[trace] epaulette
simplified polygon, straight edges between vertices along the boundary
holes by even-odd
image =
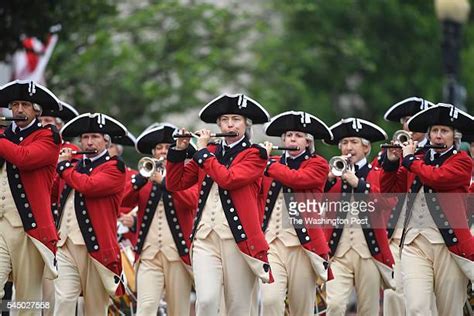
[[[48,129],[52,131],[52,135],[54,143],[57,144],[61,144],[61,137],[58,130],[56,126],[51,124],[49,124],[42,127]]]
[[[249,147],[254,148],[255,148],[259,150],[259,154],[262,159],[267,160],[268,158],[267,150],[263,147],[258,144],[253,144]]]
[[[123,173],[125,173],[126,169],[126,165],[124,161],[119,157],[116,156],[111,159],[115,159],[117,162],[117,166],[118,170],[119,170]]]

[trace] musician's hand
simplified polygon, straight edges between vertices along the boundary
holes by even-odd
[[[176,143],[176,149],[179,150],[185,150],[188,148],[190,141],[190,137],[188,138],[177,138]],[[185,128],[182,128],[179,130],[179,134],[184,134],[189,132],[185,129]]]
[[[359,180],[354,171],[353,168],[348,168],[341,176],[341,178],[347,182],[354,188],[355,188],[358,186]]]
[[[328,174],[327,182],[328,181],[332,181],[337,177],[332,173],[331,169]]]
[[[125,226],[130,228],[131,227],[134,225],[134,216],[130,214],[122,214],[118,219],[118,221],[122,223]]]
[[[413,155],[416,151],[417,144],[418,142],[410,139],[409,141],[403,144],[402,143],[403,157],[405,157],[409,155]]]
[[[211,131],[206,129],[203,129],[197,132],[200,135],[197,141],[197,150],[200,150],[204,148],[207,148],[207,146],[211,137]]]
[[[154,175],[150,176],[149,181],[155,182],[159,184],[161,184],[163,180],[164,177],[163,177],[162,173],[158,171],[158,172],[153,173],[153,174]]]
[[[388,160],[393,161],[398,161],[402,155],[402,149],[400,148],[389,148],[385,151],[387,152],[387,156]],[[392,143],[393,145],[393,140]]]
[[[72,151],[72,149],[66,147],[62,149],[58,158],[58,162],[66,161],[67,160],[71,160],[73,156]]]
[[[266,149],[267,153],[268,158],[269,157],[271,153],[273,145],[271,142],[266,141],[263,143],[263,147]]]

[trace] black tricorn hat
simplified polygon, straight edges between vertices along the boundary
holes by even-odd
[[[134,135],[129,132],[126,132],[128,133],[124,136],[116,136],[112,137],[112,143],[117,144],[119,144],[125,146],[135,147],[136,145],[136,141],[137,141]]]
[[[161,143],[165,143],[170,144],[175,143],[175,138],[174,140],[173,135],[177,129],[177,127],[171,124],[167,123],[163,123],[158,125],[155,124],[153,128],[148,128],[138,136],[136,143],[136,150],[141,153],[146,154],[152,154],[152,149],[154,149],[157,144]]]
[[[96,133],[107,134],[113,138],[115,137],[126,136],[128,132],[125,126],[115,119],[107,115],[99,113],[85,113],[78,116],[67,123],[63,127],[60,132],[63,137],[76,137],[81,135],[85,133]]]
[[[298,131],[310,134],[316,139],[332,139],[332,134],[327,125],[323,121],[308,113],[301,111],[286,111],[272,118],[270,122],[266,124],[265,133],[270,136],[280,136],[288,131]]]
[[[222,94],[203,107],[199,114],[200,119],[207,123],[215,123],[220,116],[226,114],[236,114],[241,115],[249,119],[251,119],[254,124],[262,124],[269,121],[269,114],[259,103],[243,94],[237,94],[233,95],[227,94]]]
[[[387,139],[387,135],[385,131],[380,127],[373,123],[362,119],[356,118],[346,118],[331,126],[330,129],[333,135],[333,140],[324,139],[325,143],[334,145],[339,143],[340,140],[347,137],[358,137],[363,138],[371,142],[381,141]]]
[[[41,116],[46,116],[57,117],[61,119],[65,123],[71,120],[79,115],[79,113],[73,106],[62,101],[59,102],[62,106],[62,110],[57,110],[49,108],[45,109],[43,109]]]
[[[421,111],[434,105],[433,103],[427,100],[417,97],[410,97],[399,102],[389,108],[384,115],[384,119],[388,121],[400,122],[403,117],[412,116]]]
[[[474,128],[473,117],[467,113],[454,106],[454,105],[442,103],[438,103],[437,105],[426,109],[416,114],[407,122],[409,130],[415,132],[421,132],[426,133],[429,127],[435,125],[441,125],[453,127],[462,133],[473,134]]]
[[[63,108],[58,98],[49,90],[45,87],[30,80],[15,80],[0,87],[0,107],[8,107],[12,101],[26,101],[40,105],[43,111],[50,109],[51,110],[59,111]]]

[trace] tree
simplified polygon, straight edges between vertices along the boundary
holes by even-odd
[[[0,42],[0,60],[5,60],[17,50],[21,47],[21,36],[33,36],[43,39],[49,32],[51,27],[55,25],[61,25],[61,36],[63,40],[69,40],[70,33],[79,28],[83,29],[88,26],[93,27],[98,19],[104,16],[115,13],[115,7],[111,1],[103,0],[61,1],[38,1],[17,0],[13,1],[2,1],[0,4],[0,35],[2,39]]]
[[[52,75],[50,83],[54,90],[63,92],[63,97],[77,106],[80,111],[100,111],[108,113],[122,121],[134,132],[140,131],[149,124],[160,119],[164,113],[180,111],[190,107],[201,107],[204,101],[216,95],[223,86],[234,86],[243,67],[236,58],[237,46],[250,26],[241,22],[239,16],[230,10],[207,4],[184,4],[180,1],[169,0],[135,7],[131,6],[122,7],[124,14],[99,20],[91,33],[78,32],[77,36],[83,38],[82,45],[71,43],[60,45],[53,58],[51,71]]]
[[[258,20],[258,28],[261,35],[254,52],[256,59],[252,73],[251,93],[264,104],[268,104],[273,114],[290,109],[305,110],[318,116],[331,125],[342,117],[357,116],[373,121],[386,128],[389,135],[400,126],[383,121],[383,113],[394,103],[411,96],[420,96],[437,103],[441,99],[442,83],[440,41],[440,27],[435,15],[432,1],[355,1],[351,0],[329,1],[313,1],[298,0],[289,2],[271,1],[277,19],[270,19],[265,16]],[[464,81],[470,83],[473,79],[470,59],[464,57]],[[465,40],[464,52],[472,51],[472,41]],[[469,39],[473,38],[472,28],[467,25],[465,35]],[[322,146],[324,152],[336,152]]]

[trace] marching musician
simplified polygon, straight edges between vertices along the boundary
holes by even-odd
[[[118,218],[119,229],[118,227],[119,242],[123,245],[127,243],[131,248],[135,248],[137,237],[137,206],[124,206],[122,201]],[[112,143],[108,150],[110,157],[118,156],[120,160],[121,158],[125,147],[131,147],[135,148],[136,144],[136,138],[132,133],[128,132],[126,136],[117,136],[112,138]],[[131,182],[132,178],[139,172],[127,165],[126,168],[126,177],[124,195],[132,186]],[[119,231],[123,229],[123,234]]]
[[[162,165],[155,165],[154,170],[143,170],[151,173],[143,175],[139,173],[132,177],[130,184],[124,196],[122,205],[130,207],[138,204],[138,237],[135,249],[138,259],[136,276],[137,282],[137,315],[156,315],[161,298],[164,292],[168,311],[170,315],[179,315],[188,316],[190,312],[190,306],[189,302],[192,285],[191,264],[189,253],[190,241],[189,237],[191,233],[195,209],[197,205],[197,186],[182,191],[170,192],[165,188],[164,165],[169,146],[175,142],[172,136],[176,129],[174,125],[163,123],[153,128],[145,130],[137,139],[136,147],[137,151],[143,154],[151,154],[153,158],[158,160],[162,159]],[[193,154],[195,150],[187,154]]]
[[[66,103],[62,101],[60,101],[62,108],[60,111],[53,109],[47,109],[43,110],[41,116],[38,118],[43,126],[51,125],[55,127],[58,131],[69,121],[79,115],[77,111],[73,106]],[[50,308],[43,311],[44,316],[53,315],[54,311],[55,298],[55,294],[54,281],[49,279],[43,279],[43,300],[49,302]],[[61,149],[66,147],[71,149],[75,151],[79,151],[79,147],[66,140],[62,139]],[[51,208],[53,216],[55,223],[58,219],[58,214],[57,207],[56,203],[52,203]]]
[[[199,116],[205,123],[216,123],[222,132],[227,135],[221,144],[208,144],[211,136],[210,130],[200,129],[197,144],[198,151],[193,155],[193,160],[185,164],[186,152],[190,138],[179,138],[175,147],[170,148],[168,152],[166,186],[169,191],[177,191],[189,188],[198,183],[200,193],[192,236],[192,251],[191,255],[197,299],[196,310],[198,315],[218,315],[221,299],[222,285],[227,315],[247,315],[252,311],[253,288],[257,286],[257,277],[265,283],[273,282],[267,256],[268,246],[261,228],[262,216],[258,198],[264,169],[267,161],[267,155],[265,149],[257,145],[252,145],[249,138],[251,123],[261,124],[270,120],[267,111],[255,101],[242,94],[236,95],[224,94],[211,101],[200,112]]]
[[[389,239],[389,243],[395,263],[393,267],[394,273],[395,289],[388,288],[384,291],[383,314],[387,316],[397,316],[404,315],[405,311],[405,306],[403,298],[403,286],[402,277],[400,273],[400,264],[399,247],[403,223],[403,216],[401,216],[405,198],[403,195],[399,195],[394,204],[387,222],[387,235]],[[429,143],[425,132],[413,132],[409,131],[407,123],[412,116],[421,111],[434,105],[434,104],[424,99],[417,97],[411,97],[397,103],[388,109],[384,116],[385,120],[402,123],[402,130],[410,132],[412,140],[418,142],[418,145],[414,155],[424,155],[428,148],[426,147]],[[382,150],[374,160],[372,164],[378,167],[380,167],[387,154],[386,150]],[[433,298],[433,307],[435,303]]]
[[[59,176],[57,184],[58,194],[56,198],[59,206],[59,229],[58,256],[59,276],[55,283],[56,292],[55,315],[71,315],[75,313],[77,300],[82,291],[84,299],[85,315],[106,315],[110,296],[123,294],[121,279],[122,266],[119,247],[117,241],[117,217],[125,183],[125,164],[116,157],[110,157],[107,150],[113,136],[126,135],[127,130],[121,123],[106,115],[98,113],[85,113],[68,122],[60,132],[66,137],[79,137],[82,150],[91,152],[85,155],[81,161],[71,162],[72,154],[70,148],[65,148],[59,158],[57,169]]]
[[[329,243],[331,257],[331,269],[335,278],[327,282],[327,315],[344,315],[349,297],[354,285],[357,296],[357,312],[361,315],[379,315],[380,288],[393,287],[392,272],[393,258],[389,247],[381,209],[376,209],[371,212],[364,210],[359,206],[360,210],[353,207],[352,202],[363,200],[364,196],[368,197],[379,192],[379,178],[380,170],[372,166],[367,160],[371,147],[371,142],[380,141],[386,139],[386,133],[378,126],[368,121],[357,118],[346,118],[330,127],[334,139],[325,142],[331,144],[337,144],[343,156],[347,161],[346,170],[341,170],[342,174],[337,176],[330,170],[325,191],[337,196],[336,201],[351,202],[350,210],[335,210],[327,211],[327,218],[335,217],[345,219],[344,225],[333,226],[326,230],[326,236]]]
[[[263,229],[270,248],[268,256],[275,282],[271,284],[262,285],[263,315],[283,315],[285,311],[285,300],[287,296],[290,315],[314,315],[317,282],[321,283],[327,280],[327,264],[329,248],[322,228],[303,223],[298,225],[288,221],[288,205],[291,195],[295,197],[297,201],[304,202],[308,199],[316,199],[315,193],[322,193],[329,170],[327,161],[314,153],[314,139],[331,139],[332,135],[327,126],[315,116],[305,112],[288,111],[275,116],[266,127],[265,131],[267,135],[281,137],[285,147],[294,147],[298,150],[288,150],[281,156],[272,156],[267,165],[263,185],[264,212]],[[273,144],[266,142],[267,153],[270,157]]]
[[[406,211],[401,241],[401,273],[403,277],[403,290],[407,315],[429,315],[431,311],[431,297],[435,293],[437,310],[440,315],[462,315],[463,305],[466,299],[466,287],[468,280],[474,280],[474,240],[467,225],[465,199],[462,198],[468,190],[471,175],[472,163],[466,152],[458,152],[459,132],[473,131],[472,118],[466,113],[449,104],[439,104],[415,114],[408,122],[408,128],[413,131],[428,133],[430,143],[434,145],[445,145],[446,149],[431,149],[422,157],[415,155],[417,143],[411,140],[401,145],[402,149],[390,149],[384,162],[380,181],[382,192],[409,192],[406,199]]]
[[[4,294],[3,289],[11,273],[15,290],[15,300],[20,301],[42,301],[42,277],[53,279],[57,277],[56,254],[57,235],[50,207],[51,188],[54,177],[56,164],[60,149],[61,139],[56,129],[42,126],[38,118],[43,110],[48,109],[60,110],[59,100],[48,89],[31,81],[21,81],[17,80],[0,87],[0,105],[10,107],[14,117],[23,117],[24,120],[13,122],[0,137],[0,157],[2,161],[0,176],[2,184],[0,210],[0,248],[0,279],[1,298]],[[20,314],[30,315],[32,311],[20,311]]]

